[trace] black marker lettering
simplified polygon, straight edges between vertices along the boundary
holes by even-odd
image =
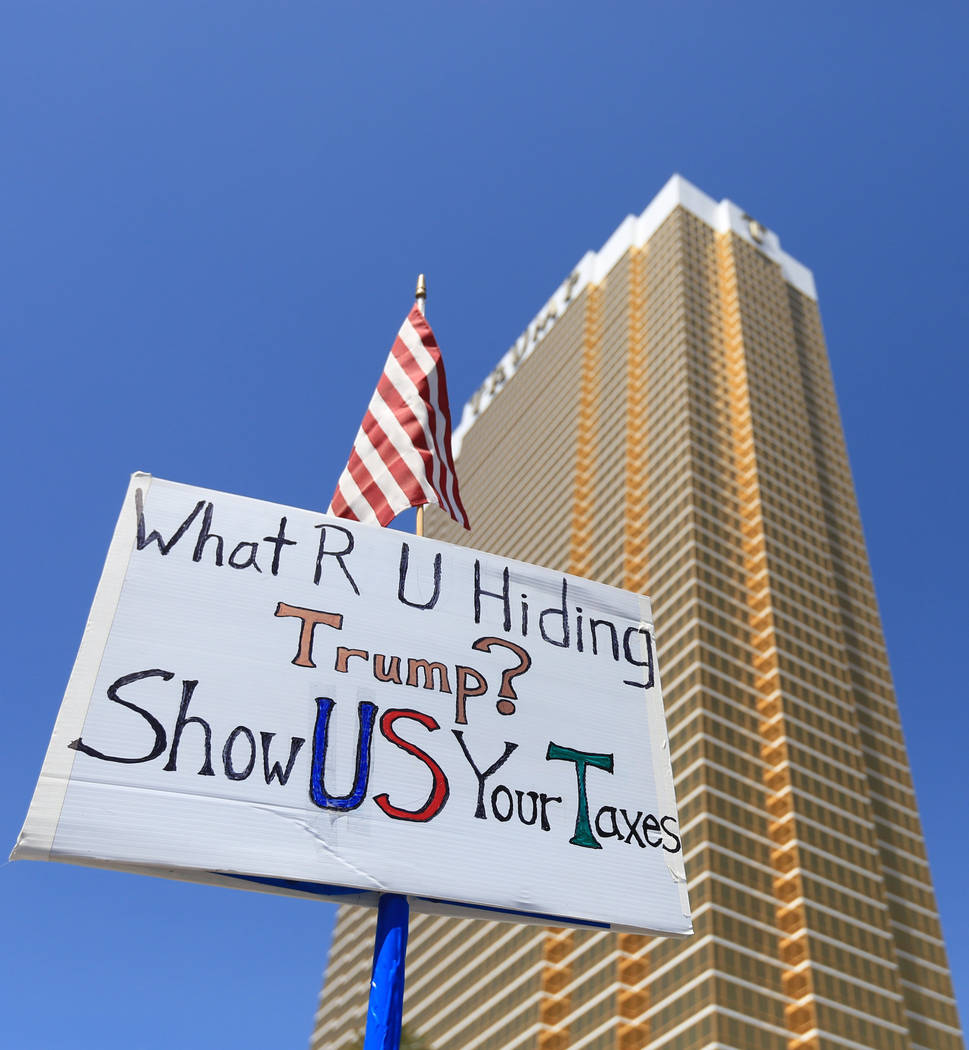
[[[485,781],[501,767],[518,747],[517,743],[505,742],[503,754],[485,771],[481,772],[472,758],[464,740],[464,733],[460,730],[452,730],[453,735],[457,738],[463,752],[477,779],[478,785],[477,803],[474,816],[478,819],[486,819],[486,813],[484,803],[484,793]]]

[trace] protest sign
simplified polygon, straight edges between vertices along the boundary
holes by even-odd
[[[380,893],[407,894],[415,910],[681,934],[691,928],[649,599],[549,570],[429,539],[135,474],[130,485],[31,807],[12,857],[66,861],[231,886],[375,903]]]

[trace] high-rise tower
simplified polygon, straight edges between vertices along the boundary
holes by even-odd
[[[963,1043],[810,272],[782,251],[777,237],[728,201],[717,203],[675,176],[641,216],[628,218],[599,252],[587,254],[470,401],[458,432],[460,485],[475,529],[470,536],[430,511],[425,533],[647,593],[653,601],[695,936],[681,941],[413,916],[404,1020],[438,1050],[702,1050],[957,1050]],[[312,1048],[348,1046],[365,1012],[373,918],[367,911],[343,910],[338,923]]]

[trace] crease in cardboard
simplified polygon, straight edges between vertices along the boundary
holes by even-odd
[[[312,838],[315,843],[331,859],[343,868],[369,883],[371,888],[379,892],[386,892],[386,886],[373,876],[350,863],[345,857],[341,857],[312,824],[309,820],[295,815],[282,812],[271,807],[254,804],[253,808],[273,815],[285,821],[295,825]]]

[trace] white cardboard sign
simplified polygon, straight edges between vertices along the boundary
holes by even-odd
[[[39,781],[13,858],[68,861],[204,882],[374,904],[381,892],[406,893],[417,910],[683,935],[691,926],[649,601],[644,598],[564,574],[428,539],[135,474],[130,485]]]

